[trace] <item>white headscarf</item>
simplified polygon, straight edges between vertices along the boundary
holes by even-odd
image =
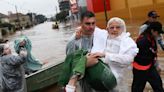
[[[123,32],[126,32],[126,27],[125,23],[123,19],[116,17],[114,17],[110,19],[107,24],[107,29],[111,23],[115,21],[119,23],[120,23],[121,27],[123,30]]]

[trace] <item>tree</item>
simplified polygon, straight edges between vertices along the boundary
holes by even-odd
[[[66,21],[66,17],[70,14],[69,13],[68,11],[61,11],[60,13],[56,14],[56,20],[61,21]]]
[[[36,17],[36,13],[28,13],[26,14],[30,17],[30,21],[33,22],[34,20],[35,15]]]
[[[41,15],[36,15],[35,18],[36,19],[38,23],[42,23],[46,21],[47,19],[45,16],[40,14]]]
[[[2,23],[0,18],[0,25]]]

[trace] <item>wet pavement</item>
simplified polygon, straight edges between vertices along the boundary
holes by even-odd
[[[65,58],[62,57],[65,57],[65,48],[66,44],[74,31],[74,27],[68,26],[70,25],[65,26],[64,24],[60,24],[59,27],[59,29],[52,29],[52,22],[45,22],[45,23],[38,25],[32,28],[27,30],[19,31],[15,34],[11,36],[10,36],[7,38],[11,41],[9,42],[12,47],[13,48],[13,41],[22,34],[24,34],[29,37],[29,38],[32,42],[32,52],[36,58],[37,58],[41,61],[47,61],[49,62],[45,67],[49,65],[50,64],[54,63],[58,64],[59,63]],[[136,39],[138,35],[138,30],[140,22],[136,24],[132,23],[133,24],[129,23],[127,27],[127,31],[129,31],[134,39]],[[159,58],[160,64],[163,70],[161,74],[161,76],[164,82],[164,53],[160,48],[159,50],[159,54],[157,54],[161,57]],[[38,91],[41,92],[60,92],[58,87],[57,87],[55,83],[54,85],[45,89]],[[125,77],[127,78],[127,83],[129,87],[129,92],[130,92],[130,88],[132,80],[132,75],[131,70],[127,70],[127,73]],[[150,86],[146,86],[146,87],[144,92],[153,92]],[[12,49],[13,53],[15,51]]]

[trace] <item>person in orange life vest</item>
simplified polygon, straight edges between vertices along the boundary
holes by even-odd
[[[143,92],[144,88],[146,84],[146,82],[149,82],[151,86],[152,87],[154,92],[164,92],[163,88],[162,87],[162,82],[161,78],[154,65],[156,63],[157,59],[157,48],[156,37],[160,36],[159,35],[164,33],[164,31],[162,29],[162,24],[158,22],[152,22],[145,30],[143,33],[141,33],[136,42],[137,44],[138,49],[139,47],[139,52],[135,58],[133,64],[133,79],[132,88],[132,92]]]

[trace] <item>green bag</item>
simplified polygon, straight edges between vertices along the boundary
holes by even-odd
[[[90,85],[90,86],[96,90],[104,91],[108,91],[114,88],[117,84],[116,78],[115,77],[110,68],[104,63],[103,62],[100,58],[98,64],[95,65],[91,67],[87,68],[85,75],[85,79]]]

